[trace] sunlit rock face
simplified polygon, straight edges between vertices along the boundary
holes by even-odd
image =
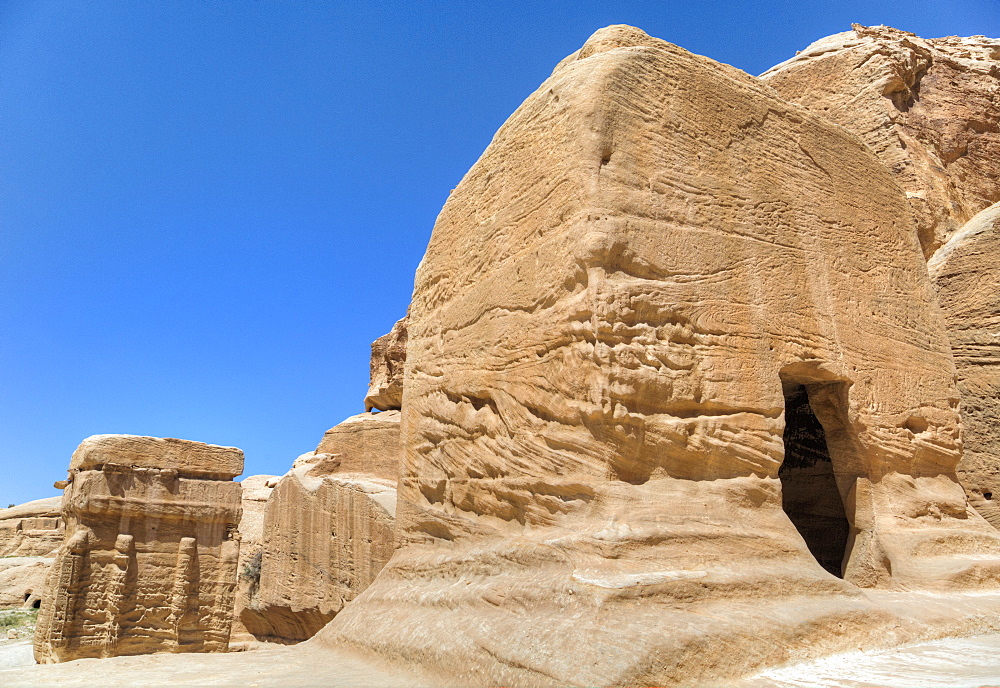
[[[267,502],[258,574],[259,582],[251,592],[250,601],[240,612],[241,623],[256,639],[280,642],[296,642],[310,638],[368,586],[393,552],[399,455],[399,411],[358,414],[327,431],[316,450],[298,458],[289,473],[279,480]]]
[[[407,333],[407,322],[405,317],[395,323],[390,332],[377,339],[371,346],[370,379],[369,389],[365,399],[366,412],[376,409],[384,411],[401,409],[403,390],[403,379]]]
[[[905,191],[914,214],[924,254],[928,257],[979,211],[1000,200],[1000,40],[981,36],[926,39],[890,27],[854,25],[854,30],[823,38],[761,76],[784,97],[841,125],[859,136],[879,157]]]
[[[60,513],[61,498],[57,496],[0,509],[0,607],[12,607],[37,608],[43,591],[45,578],[56,551],[63,542],[64,528]]]
[[[231,479],[242,472],[243,453],[238,449],[182,440],[122,435],[98,435],[84,440],[73,455],[61,504],[66,537],[49,572],[35,634],[35,659],[41,664],[84,658],[142,654],[159,651],[180,652],[225,651],[228,646],[233,610],[239,548],[237,529],[241,514],[241,487]]]
[[[815,651],[849,648],[898,626],[893,616],[869,606],[862,587],[922,589],[991,588],[1000,580],[1000,537],[968,507],[957,478],[960,424],[950,351],[906,197],[887,168],[852,134],[784,100],[757,79],[624,26],[603,28],[561,64],[509,119],[445,204],[418,272],[408,322],[402,416],[397,552],[369,589],[343,610],[318,637],[428,664],[468,682],[568,685],[684,685],[736,676],[756,666],[786,662],[804,638]],[[843,551],[817,550],[813,532],[838,527]],[[786,450],[798,456],[783,473]]]
[[[947,324],[953,350],[962,402],[964,456],[959,468],[959,475],[975,508],[1000,529],[1000,445],[1000,202],[976,215],[943,247],[929,261],[928,268],[938,290],[939,299]]]

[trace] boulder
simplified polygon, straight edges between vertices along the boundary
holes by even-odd
[[[120,435],[98,435],[85,440],[73,455],[62,501],[65,540],[47,577],[35,638],[35,659],[44,664],[81,658],[144,654],[158,651],[181,652],[226,651],[232,620],[239,550],[237,527],[241,514],[241,488],[230,479],[242,471],[241,450],[182,440]]]
[[[240,618],[247,630],[260,641],[295,642],[311,637],[371,583],[393,552],[399,449],[399,411],[355,415],[327,432],[316,450],[296,459],[291,471],[278,482],[267,504],[258,585]]]
[[[1000,535],[968,507],[957,478],[960,422],[950,349],[906,197],[884,164],[854,135],[793,103],[751,76],[623,26],[602,29],[563,62],[506,122],[445,204],[417,273],[408,323],[396,553],[374,582],[317,636],[318,643],[343,643],[437,668],[463,684],[580,685],[698,685],[819,652],[853,649],[898,630],[899,619],[869,603],[862,588],[942,590],[1000,588]]]
[[[980,36],[925,39],[890,27],[854,25],[853,30],[821,39],[760,76],[786,99],[828,118],[859,136],[891,171],[895,180],[904,188],[913,211],[924,255],[928,257],[977,212],[1000,200],[1000,40]]]
[[[374,341],[371,346],[370,385],[365,400],[366,412],[375,409],[384,411],[401,409],[402,400],[402,387],[406,350],[407,331],[405,317],[395,323],[390,332]]]
[[[936,253],[927,264],[937,288],[939,301],[946,320],[957,372],[962,407],[964,456],[959,467],[959,476],[974,506],[995,526],[1000,527],[1000,508],[994,500],[1000,500],[1000,202],[977,214]]]

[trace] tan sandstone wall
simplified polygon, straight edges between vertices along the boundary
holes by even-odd
[[[29,608],[39,603],[43,590],[45,577],[64,536],[64,527],[61,517],[61,496],[37,500],[0,510],[0,607],[16,606]]]
[[[60,516],[61,496],[37,500],[0,510],[0,557],[13,556],[24,557],[49,555],[61,545],[63,538],[63,526]]]
[[[242,492],[242,516],[239,524],[240,544],[240,553],[238,565],[238,580],[233,617],[233,626],[230,637],[230,643],[255,641],[255,637],[247,631],[240,620],[243,609],[250,604],[259,583],[260,569],[263,553],[264,520],[268,500],[281,476],[271,475],[257,475],[248,477],[239,482]]]
[[[1000,40],[981,37],[924,39],[890,27],[854,25],[853,30],[822,39],[762,75],[762,79],[786,98],[830,119],[858,135],[879,157],[906,192],[913,211],[924,253],[927,258],[976,213],[1000,200],[1000,60]]]
[[[995,204],[974,217],[937,252],[927,265],[937,287],[939,299],[947,322],[958,375],[958,386],[962,396],[962,410],[964,455],[958,473],[974,505],[995,526],[1000,528],[1000,510],[994,500],[1000,500],[1000,204]]]
[[[266,506],[259,583],[239,617],[246,629],[258,639],[285,642],[305,641],[319,630],[372,582],[393,552],[399,449],[399,411],[355,415],[327,432],[316,450],[297,459],[291,471],[279,481]]]
[[[377,339],[371,346],[370,379],[369,389],[365,399],[366,412],[374,408],[384,411],[401,409],[403,391],[402,390],[407,336],[406,319],[405,317],[395,323],[390,332]]]
[[[62,517],[66,525],[66,538],[48,575],[35,637],[35,659],[42,664],[82,658],[142,654],[159,651],[182,652],[221,651],[227,650],[233,610],[239,543],[235,536],[240,517],[240,486],[231,480],[242,471],[243,453],[237,449],[181,440],[121,435],[97,435],[83,441],[72,457],[62,503]]]
[[[955,471],[960,457],[958,399],[949,347],[905,196],[886,167],[854,136],[793,104],[744,73],[622,26],[599,31],[524,102],[447,200],[418,273],[409,317],[402,419],[398,551],[370,588],[335,618],[319,638],[424,662],[470,684],[690,685],[730,677],[807,652],[831,652],[901,633],[898,622],[868,605],[861,587],[918,590],[1000,586],[1000,536],[967,505]],[[827,472],[848,522],[843,558],[834,572],[823,569],[801,535],[826,516],[813,512],[800,532],[786,514],[780,475],[786,453],[813,440],[782,437],[795,394],[809,402],[794,417],[825,434]],[[815,464],[803,461],[804,485],[821,480]]]

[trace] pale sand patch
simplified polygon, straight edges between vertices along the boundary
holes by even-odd
[[[440,680],[433,680],[389,666],[377,659],[370,659],[339,649],[319,649],[305,645],[221,654],[161,654],[103,659],[83,659],[60,664],[38,665],[5,668],[0,654],[0,686],[7,688],[25,688],[43,686],[99,686],[109,688],[150,688],[164,686],[260,687],[323,686],[333,688],[411,688],[441,686]],[[30,643],[27,648],[30,659]]]

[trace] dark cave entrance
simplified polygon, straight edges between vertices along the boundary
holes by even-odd
[[[810,402],[810,386],[785,382],[783,386],[785,405],[785,427],[783,438],[785,457],[778,473],[782,489],[782,506],[791,521],[805,541],[809,550],[824,569],[839,577],[843,577],[843,566],[850,533],[850,526],[838,486],[824,428],[818,419]]]

